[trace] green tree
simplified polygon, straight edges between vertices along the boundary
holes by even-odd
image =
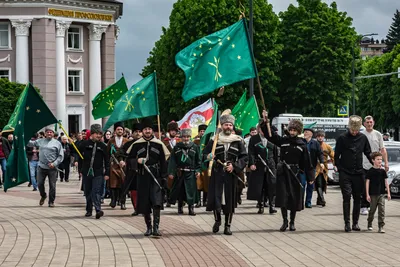
[[[356,45],[357,35],[352,25],[352,19],[344,12],[338,11],[335,1],[329,6],[320,0],[298,0],[298,7],[290,5],[287,11],[280,13],[281,23],[279,41],[283,46],[280,77],[281,83],[279,94],[281,101],[280,112],[288,111],[310,116],[336,116],[337,106],[346,103],[351,94],[351,76],[352,52]]]
[[[159,103],[161,118],[164,125],[167,121],[180,119],[189,109],[204,102],[211,97],[216,97],[217,92],[199,97],[185,103],[181,97],[185,79],[184,73],[175,64],[175,56],[178,52],[198,39],[231,25],[238,21],[241,10],[237,2],[233,0],[178,0],[174,5],[170,18],[169,28],[162,28],[162,35],[153,48],[141,75],[144,77],[157,70]],[[269,105],[277,101],[277,86],[279,79],[276,74],[279,70],[279,63],[281,46],[277,44],[279,19],[272,9],[272,5],[263,0],[254,0],[254,52],[262,86],[264,90],[264,97]],[[228,108],[232,108],[248,85],[248,80],[226,87],[223,97],[216,98],[221,110]],[[254,94],[259,98],[257,89]],[[249,1],[240,1],[244,4]]]
[[[0,80],[0,105],[1,109],[0,124],[0,128],[3,128],[7,123],[10,117],[14,110],[16,104],[20,95],[26,86],[24,84],[20,84],[13,82],[11,82],[7,79],[3,78],[1,79]]]
[[[396,11],[393,18],[392,19],[393,21],[389,29],[389,31],[386,38],[387,38],[386,44],[388,45],[388,49],[389,51],[393,49],[393,47],[400,43],[400,14],[399,10],[396,10]]]

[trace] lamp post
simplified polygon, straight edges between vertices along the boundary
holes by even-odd
[[[357,114],[356,113],[355,104],[355,57],[355,48],[353,45],[352,52],[353,59],[352,64],[352,97],[353,115]],[[376,33],[372,33],[370,34],[365,34],[361,36],[361,41],[364,37],[371,36],[379,35]]]

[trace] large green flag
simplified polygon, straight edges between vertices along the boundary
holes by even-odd
[[[159,114],[157,88],[156,73],[154,72],[134,85],[117,101],[115,105],[114,110],[107,122],[103,128],[105,130],[111,127],[114,123],[127,120],[146,117],[157,115]]]
[[[250,127],[254,127],[258,124],[259,120],[259,111],[257,105],[257,103],[254,96],[252,96],[245,104],[242,108],[243,109],[239,110],[235,116],[235,127],[243,131],[243,135],[245,135],[250,132]]]
[[[236,115],[241,109],[242,111],[243,105],[245,105],[247,98],[246,99],[247,91],[245,90],[238,102],[233,109],[231,113],[233,116],[237,116]]]
[[[244,19],[228,27],[196,41],[178,53],[175,58],[176,63],[185,73],[186,79],[182,94],[184,101],[209,93],[218,88],[244,80],[256,77],[256,71],[254,59],[249,43],[246,20]]]
[[[114,109],[115,104],[121,97],[124,94],[128,91],[127,85],[124,76],[122,78],[112,85],[100,92],[92,101],[93,107],[92,114],[95,119],[103,118],[111,115]]]
[[[214,99],[213,108],[213,112],[214,112],[212,117],[205,132],[200,141],[200,151],[202,151],[205,147],[209,141],[210,139],[215,133],[217,129],[218,111],[218,105],[216,101]]]
[[[8,129],[14,129],[14,139],[11,153],[7,161],[6,174],[4,180],[4,191],[30,180],[28,164],[25,148],[30,139],[37,131],[50,124],[57,123],[57,119],[56,119],[39,94],[30,83],[29,83],[21,94],[14,111],[7,125]]]

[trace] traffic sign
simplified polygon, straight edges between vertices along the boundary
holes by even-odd
[[[343,106],[339,106],[338,111],[338,116],[348,116],[349,114],[349,105],[341,105]]]

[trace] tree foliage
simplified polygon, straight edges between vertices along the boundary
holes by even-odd
[[[400,43],[400,14],[399,10],[396,10],[396,11],[393,18],[392,19],[393,21],[389,29],[389,31],[386,38],[387,38],[387,40],[386,44],[388,45],[388,49],[389,51],[393,49],[393,47]]]
[[[356,44],[357,35],[352,25],[352,19],[344,12],[338,11],[335,1],[329,6],[320,0],[298,0],[298,8],[291,4],[286,12],[280,12],[281,24],[279,33],[279,41],[283,46],[281,64],[279,97],[281,101],[280,112],[286,111],[300,113],[304,115],[323,116],[336,116],[337,106],[346,103],[351,94],[351,76],[352,52]]]
[[[0,128],[3,128],[7,123],[10,117],[14,110],[16,104],[20,95],[26,86],[24,84],[20,84],[13,82],[11,82],[7,79],[3,78],[1,79],[0,80],[0,105],[1,109],[0,124]]]
[[[181,95],[185,79],[184,73],[175,65],[175,56],[178,52],[198,39],[231,25],[238,21],[241,9],[237,1],[229,0],[178,0],[174,5],[170,18],[169,28],[162,28],[163,33],[153,49],[141,74],[144,78],[156,69],[159,88],[159,103],[162,122],[166,125],[167,121],[180,119],[188,110],[202,103],[212,96],[216,97],[216,93],[202,96],[187,102],[183,102]],[[277,31],[279,23],[278,16],[272,11],[272,6],[264,0],[254,0],[254,52],[262,86],[264,90],[264,97],[268,105],[277,101],[277,86],[280,80],[276,74],[279,70],[280,54],[281,46],[277,44],[278,35]],[[216,98],[221,109],[232,108],[243,92],[248,86],[248,80],[225,87],[225,94],[220,98]],[[249,1],[241,1],[243,5]],[[259,96],[257,89],[254,93]],[[246,14],[248,9],[246,5]]]

